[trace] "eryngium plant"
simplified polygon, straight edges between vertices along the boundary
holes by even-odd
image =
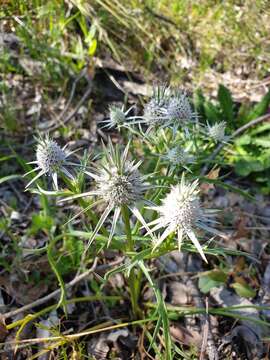
[[[142,161],[136,162],[128,159],[129,143],[121,154],[118,146],[114,147],[109,139],[108,149],[104,146],[104,153],[105,157],[103,163],[93,164],[93,170],[84,172],[95,180],[95,186],[93,190],[67,198],[64,200],[90,196],[98,198],[81,212],[86,211],[98,204],[104,202],[106,207],[90,237],[84,252],[84,255],[111,212],[114,211],[110,233],[108,237],[108,247],[113,237],[118,221],[121,215],[125,226],[126,243],[124,246],[127,252],[135,252],[134,245],[130,223],[130,211],[146,229],[150,230],[139,210],[138,205],[139,202],[147,202],[144,198],[144,194],[151,186],[146,183],[147,177],[141,174],[138,169]],[[138,300],[140,284],[136,279],[135,270],[131,269],[128,277],[133,313],[137,316],[139,311],[138,308]]]
[[[65,201],[76,198],[92,196],[97,198],[85,211],[94,206],[105,201],[106,207],[89,240],[88,247],[91,243],[111,212],[114,211],[113,219],[110,234],[108,240],[108,246],[114,234],[118,220],[122,211],[129,209],[140,222],[149,229],[140,212],[137,206],[138,202],[145,202],[143,195],[146,191],[152,187],[146,182],[148,176],[141,175],[138,169],[142,161],[136,162],[128,160],[129,143],[121,154],[119,147],[113,147],[111,140],[109,140],[108,149],[103,145],[105,158],[103,163],[93,164],[93,171],[85,171],[86,174],[95,180],[95,188],[90,191],[72,196],[61,201]]]
[[[190,239],[199,252],[204,261],[207,261],[196,235],[196,229],[201,229],[208,232],[216,234],[215,229],[209,226],[209,223],[216,223],[212,218],[213,214],[213,210],[204,209],[201,204],[198,196],[199,192],[198,183],[198,179],[191,183],[187,184],[183,175],[180,183],[175,186],[172,186],[171,190],[162,201],[162,205],[150,207],[153,210],[158,212],[161,216],[147,225],[151,227],[151,233],[152,233],[162,228],[165,228],[164,232],[160,235],[155,243],[154,248],[158,247],[170,234],[177,233],[178,247],[180,252],[182,241],[185,238]]]
[[[67,170],[67,166],[71,166],[75,164],[66,159],[75,151],[69,152],[66,151],[67,144],[62,148],[58,145],[56,141],[52,140],[47,134],[44,138],[39,137],[36,152],[36,160],[28,163],[29,164],[34,164],[37,166],[23,176],[25,176],[35,171],[39,171],[37,175],[26,185],[26,189],[39,178],[44,175],[47,175],[52,177],[54,188],[58,191],[58,175],[63,174],[69,178],[73,180],[73,175]]]

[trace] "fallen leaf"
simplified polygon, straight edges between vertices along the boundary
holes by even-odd
[[[231,287],[235,289],[236,293],[240,296],[247,298],[252,298],[256,296],[256,291],[250,286],[246,283],[243,284],[243,283],[236,282],[236,283],[231,284]]]
[[[174,339],[176,341],[187,346],[194,345],[197,347],[200,347],[202,340],[202,338],[198,331],[188,330],[184,327],[178,324],[174,324],[172,325],[171,325],[169,330],[171,335]]]

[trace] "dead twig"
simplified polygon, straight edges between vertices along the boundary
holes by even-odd
[[[52,131],[56,130],[60,127],[67,124],[76,114],[82,105],[89,96],[92,90],[93,83],[92,81],[92,77],[89,77],[87,73],[87,69],[85,68],[78,76],[74,81],[72,87],[71,92],[69,98],[65,107],[59,116],[55,125],[40,129],[40,131]],[[66,112],[71,103],[73,98],[75,94],[75,92],[78,82],[82,77],[86,78],[88,82],[88,86],[87,87],[84,94],[77,104],[73,111],[65,118],[61,121],[61,119]]]
[[[209,333],[209,320],[207,315],[205,318],[205,323],[203,329],[203,336],[199,360],[204,360],[205,351],[207,350],[207,345]],[[208,301],[206,297],[206,313],[208,313]]]
[[[201,352],[200,356],[200,360],[204,359],[204,353],[206,350],[209,360],[217,360],[219,359],[218,352],[216,348],[214,338],[211,329],[208,312],[204,313],[206,314],[199,314],[200,322],[204,324],[203,325],[204,330],[203,337]],[[193,279],[189,279],[187,283],[191,290],[194,296],[194,302],[196,307],[199,308],[204,308],[204,304],[200,290],[198,289],[198,285],[194,283]],[[206,302],[206,310],[208,307],[208,302]]]
[[[65,285],[65,288],[68,289],[72,287],[81,281],[86,278],[91,274],[96,271],[101,271],[110,267],[117,265],[123,261],[123,258],[118,259],[115,261],[109,264],[101,265],[97,268],[97,263],[98,259],[97,256],[94,260],[92,267],[83,273],[79,275],[76,275],[70,282]],[[12,317],[21,313],[25,311],[27,311],[35,307],[39,306],[56,297],[60,295],[61,291],[59,288],[51,293],[31,303],[21,307],[21,308],[3,314],[3,318],[6,319]]]

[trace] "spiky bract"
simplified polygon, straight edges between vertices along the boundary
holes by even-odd
[[[111,212],[114,211],[112,226],[107,244],[109,244],[115,232],[116,225],[122,209],[123,207],[127,207],[143,225],[149,229],[138,209],[137,204],[140,201],[145,202],[143,196],[146,190],[151,189],[150,185],[146,183],[147,176],[142,176],[137,168],[141,165],[141,161],[136,163],[133,161],[128,160],[129,143],[121,154],[118,146],[114,147],[110,139],[107,148],[104,145],[104,161],[93,165],[92,171],[86,171],[85,173],[94,179],[96,184],[95,188],[91,191],[83,193],[64,199],[65,200],[89,196],[96,196],[97,200],[90,205],[85,211],[101,202],[106,202],[106,208],[101,216],[99,221],[94,230],[87,247],[88,248],[105,221]]]
[[[226,140],[227,138],[225,135],[226,123],[225,121],[221,121],[221,122],[211,125],[207,124],[207,135],[211,138],[216,142],[220,142]]]

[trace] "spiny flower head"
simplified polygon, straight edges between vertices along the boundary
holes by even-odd
[[[120,168],[109,162],[100,170],[98,174],[95,178],[99,195],[103,197],[106,202],[110,203],[114,206],[132,205],[137,201],[141,200],[146,189],[148,188],[144,181],[143,177],[137,169],[140,163],[134,164],[135,162],[125,161]]]
[[[120,107],[115,105],[111,105],[109,108],[109,118],[102,121],[100,122],[105,124],[103,128],[110,128],[108,129],[115,128],[128,127],[138,122],[135,120],[137,119],[136,115],[135,117],[128,116],[129,112],[132,110],[133,106],[132,106],[126,111],[124,111],[124,106]]]
[[[47,173],[51,174],[55,171],[59,171],[59,170],[65,161],[66,159],[66,154],[64,150],[53,140],[48,137],[39,140],[37,147],[36,154],[37,164],[41,170],[45,173]]]
[[[35,181],[40,177],[44,175],[51,176],[53,180],[53,184],[56,190],[58,190],[58,179],[57,179],[59,172],[64,174],[73,180],[74,178],[70,172],[66,168],[66,166],[71,165],[78,165],[67,161],[67,158],[75,151],[69,152],[66,151],[66,145],[62,148],[52,139],[47,135],[43,138],[41,137],[37,139],[36,160],[29,163],[30,164],[35,164],[37,168],[35,168],[24,175],[25,176],[35,171],[39,170],[39,173],[26,185],[26,189]]]
[[[162,128],[168,127],[173,128],[174,134],[180,126],[186,130],[187,125],[194,122],[197,118],[197,114],[193,111],[188,97],[185,91],[178,89],[173,89],[169,87],[164,86],[160,86],[155,89],[152,97],[145,107],[143,121],[148,124],[150,129],[158,126]]]
[[[178,90],[174,90],[170,99],[168,103],[167,109],[165,109],[164,113],[167,117],[167,121],[171,121],[175,126],[175,122],[178,122],[180,126],[181,125],[192,122],[196,117],[196,113],[193,111],[188,97],[185,91]]]
[[[167,107],[170,96],[170,88],[165,85],[158,85],[153,88],[153,92],[152,96],[149,101],[145,106],[144,111],[144,115],[143,117],[145,122],[151,127],[158,125],[163,123],[162,114],[162,109]]]
[[[163,198],[161,206],[150,207],[159,213],[160,217],[153,221],[149,226],[155,226],[150,230],[153,232],[161,228],[165,228],[164,232],[159,238],[155,245],[155,248],[161,244],[171,233],[177,233],[178,237],[178,245],[180,250],[183,237],[184,238],[189,238],[198,250],[203,259],[207,261],[200,244],[196,236],[194,229],[199,228],[209,232],[215,233],[217,232],[206,224],[214,221],[211,219],[212,211],[203,209],[198,196],[199,192],[198,184],[197,180],[189,184],[186,183],[183,175],[180,183],[172,187],[170,192]]]
[[[188,164],[194,163],[194,157],[190,155],[187,151],[185,151],[178,145],[168,150],[167,154],[163,157],[167,160],[174,166],[176,166],[180,165],[184,166]]]
[[[114,105],[111,105],[109,109],[110,113],[110,122],[108,125],[109,128],[114,127],[122,126],[125,123],[126,119],[126,115],[122,108],[120,108]]]
[[[220,121],[222,122],[216,123],[213,125],[211,125],[207,124],[207,133],[215,142],[224,141],[227,137],[225,136],[226,122],[224,121]]]
[[[140,174],[138,169],[142,161],[136,163],[128,159],[129,143],[122,153],[118,146],[114,147],[110,139],[107,147],[103,146],[104,154],[104,161],[99,163],[94,163],[92,171],[85,171],[86,174],[95,180],[95,186],[93,190],[72,196],[61,201],[64,201],[76,198],[91,196],[97,197],[97,199],[79,214],[83,213],[92,207],[102,202],[106,202],[106,208],[101,216],[99,221],[90,238],[87,248],[88,248],[110,213],[114,211],[111,231],[109,237],[108,242],[109,244],[115,232],[116,225],[119,217],[124,208],[128,208],[139,221],[150,231],[137,206],[138,201],[144,202],[143,194],[152,187],[145,182],[149,175],[144,176]],[[79,215],[78,214],[73,217],[73,219]]]

